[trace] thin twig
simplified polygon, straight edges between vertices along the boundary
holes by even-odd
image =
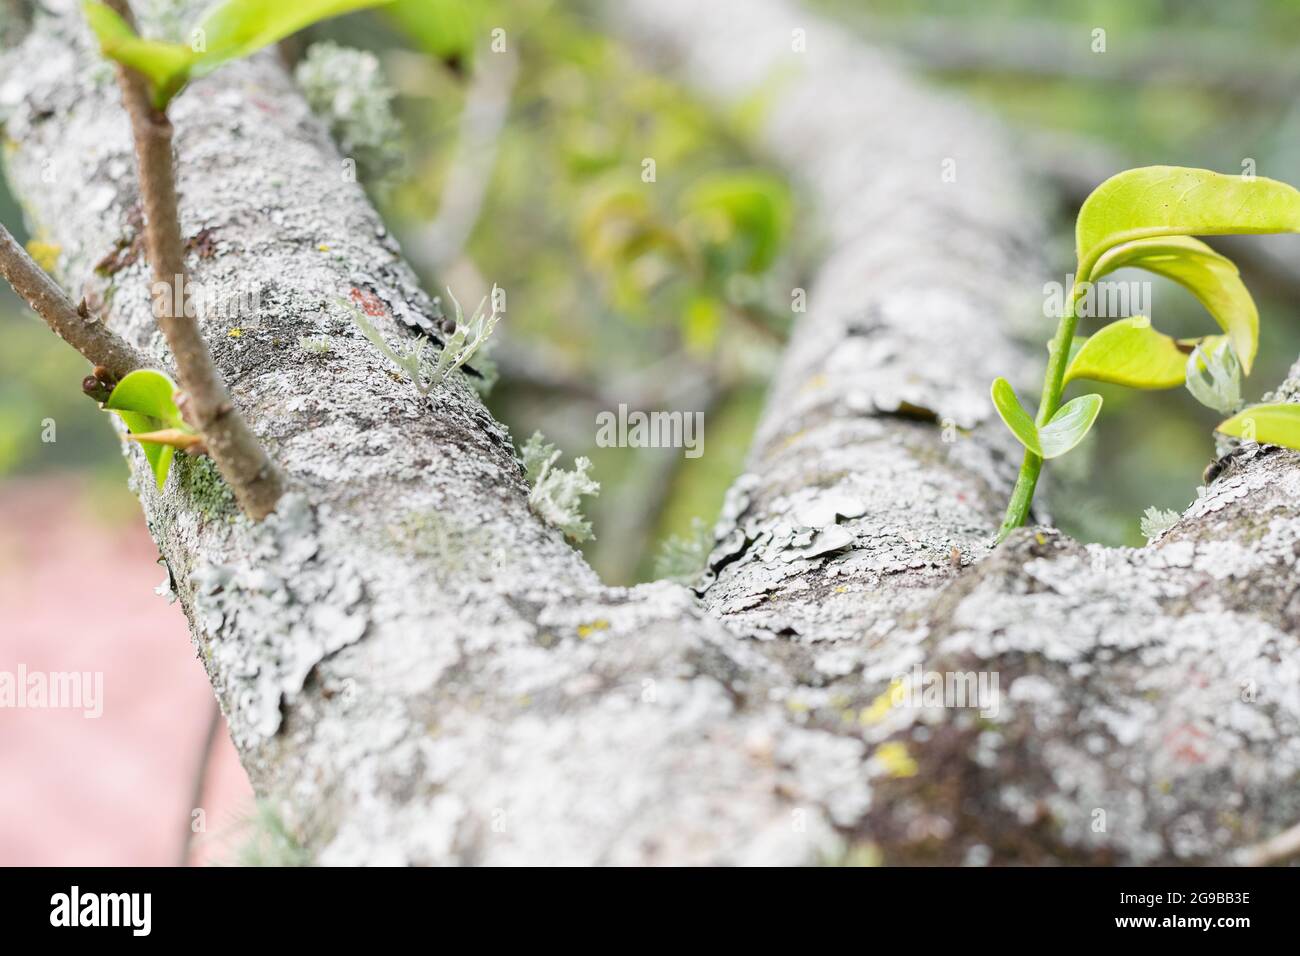
[[[0,273],[48,326],[93,365],[102,367],[114,381],[145,365],[144,357],[82,307],[75,306],[59,287],[14,238],[4,226],[0,224]]]
[[[185,315],[188,284],[175,189],[172,149],[173,127],[165,112],[153,106],[145,77],[118,63],[117,70],[125,104],[131,120],[146,226],[146,248],[154,282],[156,316],[173,354],[182,388],[186,394],[183,411],[189,424],[203,434],[211,457],[232,489],[243,511],[257,521],[272,511],[283,490],[281,477],[246,422],[235,408],[215,366],[195,319]],[[109,4],[129,22],[133,22],[126,0],[109,0]]]
[[[443,189],[437,216],[412,238],[411,246],[433,274],[440,275],[460,256],[479,218],[484,198],[492,176],[499,137],[508,115],[511,97],[518,69],[515,53],[501,52],[481,55],[460,118],[457,145]]]
[[[185,815],[185,827],[178,866],[188,866],[193,847],[194,834],[193,821],[193,811],[200,808],[207,785],[208,772],[211,760],[213,746],[222,722],[222,711],[215,698],[211,701],[209,718],[193,776],[189,807]]]

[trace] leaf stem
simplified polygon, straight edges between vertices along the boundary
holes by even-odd
[[[1039,406],[1035,421],[1039,429],[1047,424],[1060,406],[1064,383],[1064,376],[1078,320],[1077,303],[1082,293],[1082,283],[1076,276],[1067,305],[1058,323],[1056,333],[1049,346],[1049,357]],[[995,540],[1000,544],[1012,531],[1026,523],[1043,462],[1040,456],[1026,449],[1025,454],[1005,517]]]

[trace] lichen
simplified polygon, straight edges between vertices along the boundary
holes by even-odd
[[[345,559],[321,554],[315,514],[302,494],[290,493],[281,499],[275,512],[258,525],[241,524],[250,561],[233,564],[203,563],[191,575],[196,627],[205,641],[214,679],[232,716],[231,732],[240,746],[252,746],[275,734],[281,723],[281,705],[298,696],[313,668],[323,659],[360,639],[369,623],[360,575]]]
[[[173,466],[178,478],[178,483],[193,509],[208,519],[221,519],[234,520],[238,512],[234,493],[223,477],[210,457],[181,455],[174,459]]]
[[[344,155],[356,162],[357,170],[363,180],[382,191],[392,187],[404,164],[401,127],[392,110],[393,91],[384,78],[378,59],[372,53],[343,47],[328,40],[312,45],[295,70],[295,78],[314,111],[324,119]]]
[[[577,543],[593,538],[591,523],[583,517],[581,510],[581,497],[598,495],[601,486],[588,476],[592,463],[585,457],[576,457],[572,471],[555,467],[562,453],[546,441],[540,431],[533,434],[523,448],[521,453],[527,479],[532,486],[529,496],[529,505],[538,516]]]

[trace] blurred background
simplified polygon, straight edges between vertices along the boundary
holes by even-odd
[[[652,61],[609,37],[587,3],[544,0],[404,0],[384,10],[328,23],[282,45],[306,92],[323,114],[432,293],[448,287],[469,306],[498,283],[510,298],[491,358],[500,376],[486,402],[521,444],[537,428],[569,456],[590,456],[602,493],[587,509],[596,529],[587,557],[611,584],[688,574],[700,565],[725,489],[738,473],[792,318],[789,289],[807,286],[821,247],[816,222],[799,195],[751,144],[763,97],[721,115],[654,70]],[[104,671],[105,716],[0,709],[0,864],[282,861],[230,748],[179,610],[152,592],[165,575],[129,490],[119,441],[99,410],[79,392],[85,365],[5,290],[0,296],[0,668]],[[1300,182],[1300,5],[1290,0],[1117,0],[1074,3],[811,0],[811,6],[850,33],[891,50],[940,87],[983,104],[1013,127],[1027,161],[1051,185],[1051,281],[1062,282],[1073,263],[1072,219],[1080,201],[1103,178],[1126,167],[1164,162],[1239,173],[1250,159],[1259,175]],[[1209,432],[1219,418],[1180,389],[1155,393],[1102,387],[1108,408],[1081,453],[1055,463],[1051,496],[1056,522],[1081,540],[1140,546],[1143,509],[1186,507],[1215,451]],[[1270,237],[1267,243],[1226,241],[1261,309],[1261,351],[1243,397],[1251,401],[1277,383],[1300,350],[1300,237]],[[705,452],[596,447],[596,413],[628,407],[705,412]],[[1192,336],[1216,330],[1190,293],[1155,279],[1155,322],[1165,333]],[[20,208],[0,189],[0,218],[49,267],[59,251],[26,231]],[[1003,317],[1041,348],[1055,322],[1034,314]],[[654,157],[656,189],[644,189],[645,157]],[[193,808],[204,808],[203,832],[192,834]],[[160,30],[168,29],[165,4],[154,4]],[[1106,55],[1093,51],[1102,28]],[[490,48],[502,28],[506,49]]]

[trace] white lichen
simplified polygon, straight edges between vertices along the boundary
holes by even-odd
[[[1146,509],[1141,519],[1140,526],[1141,533],[1149,542],[1159,537],[1176,524],[1181,516],[1177,511],[1170,509],[1161,510],[1153,506]]]
[[[384,78],[378,60],[373,54],[326,41],[312,45],[295,70],[295,78],[313,110],[324,119],[344,155],[354,161],[361,180],[383,191],[392,185],[404,164],[400,125],[392,110],[393,91]]]
[[[447,289],[455,308],[455,328],[448,337],[435,362],[430,363],[425,356],[431,339],[421,334],[413,343],[391,346],[385,337],[355,305],[340,298],[336,300],[352,315],[355,323],[370,342],[402,371],[421,395],[427,395],[437,386],[445,382],[451,373],[462,367],[482,348],[493,332],[501,316],[495,307],[497,289],[494,285],[491,298],[495,306],[489,311],[485,311],[487,296],[467,321],[459,303]]]
[[[692,520],[690,532],[685,535],[672,535],[664,540],[654,563],[653,572],[655,578],[669,580],[684,584],[691,584],[700,578],[706,567],[708,557],[714,542],[712,528],[697,517]]]
[[[1241,367],[1235,351],[1230,342],[1225,339],[1209,352],[1197,345],[1186,362],[1186,388],[1200,403],[1223,414],[1233,414],[1241,405]]]
[[[328,355],[332,350],[332,344],[327,336],[301,336],[298,341],[300,349],[309,355],[315,357],[322,357]]]
[[[581,510],[581,497],[598,495],[601,486],[588,476],[592,463],[585,457],[575,458],[573,471],[555,467],[562,453],[554,446],[546,442],[540,430],[533,434],[522,449],[522,457],[527,478],[532,486],[528,499],[531,509],[548,524],[559,529],[572,540],[580,543],[593,537],[591,524],[583,516]]]

